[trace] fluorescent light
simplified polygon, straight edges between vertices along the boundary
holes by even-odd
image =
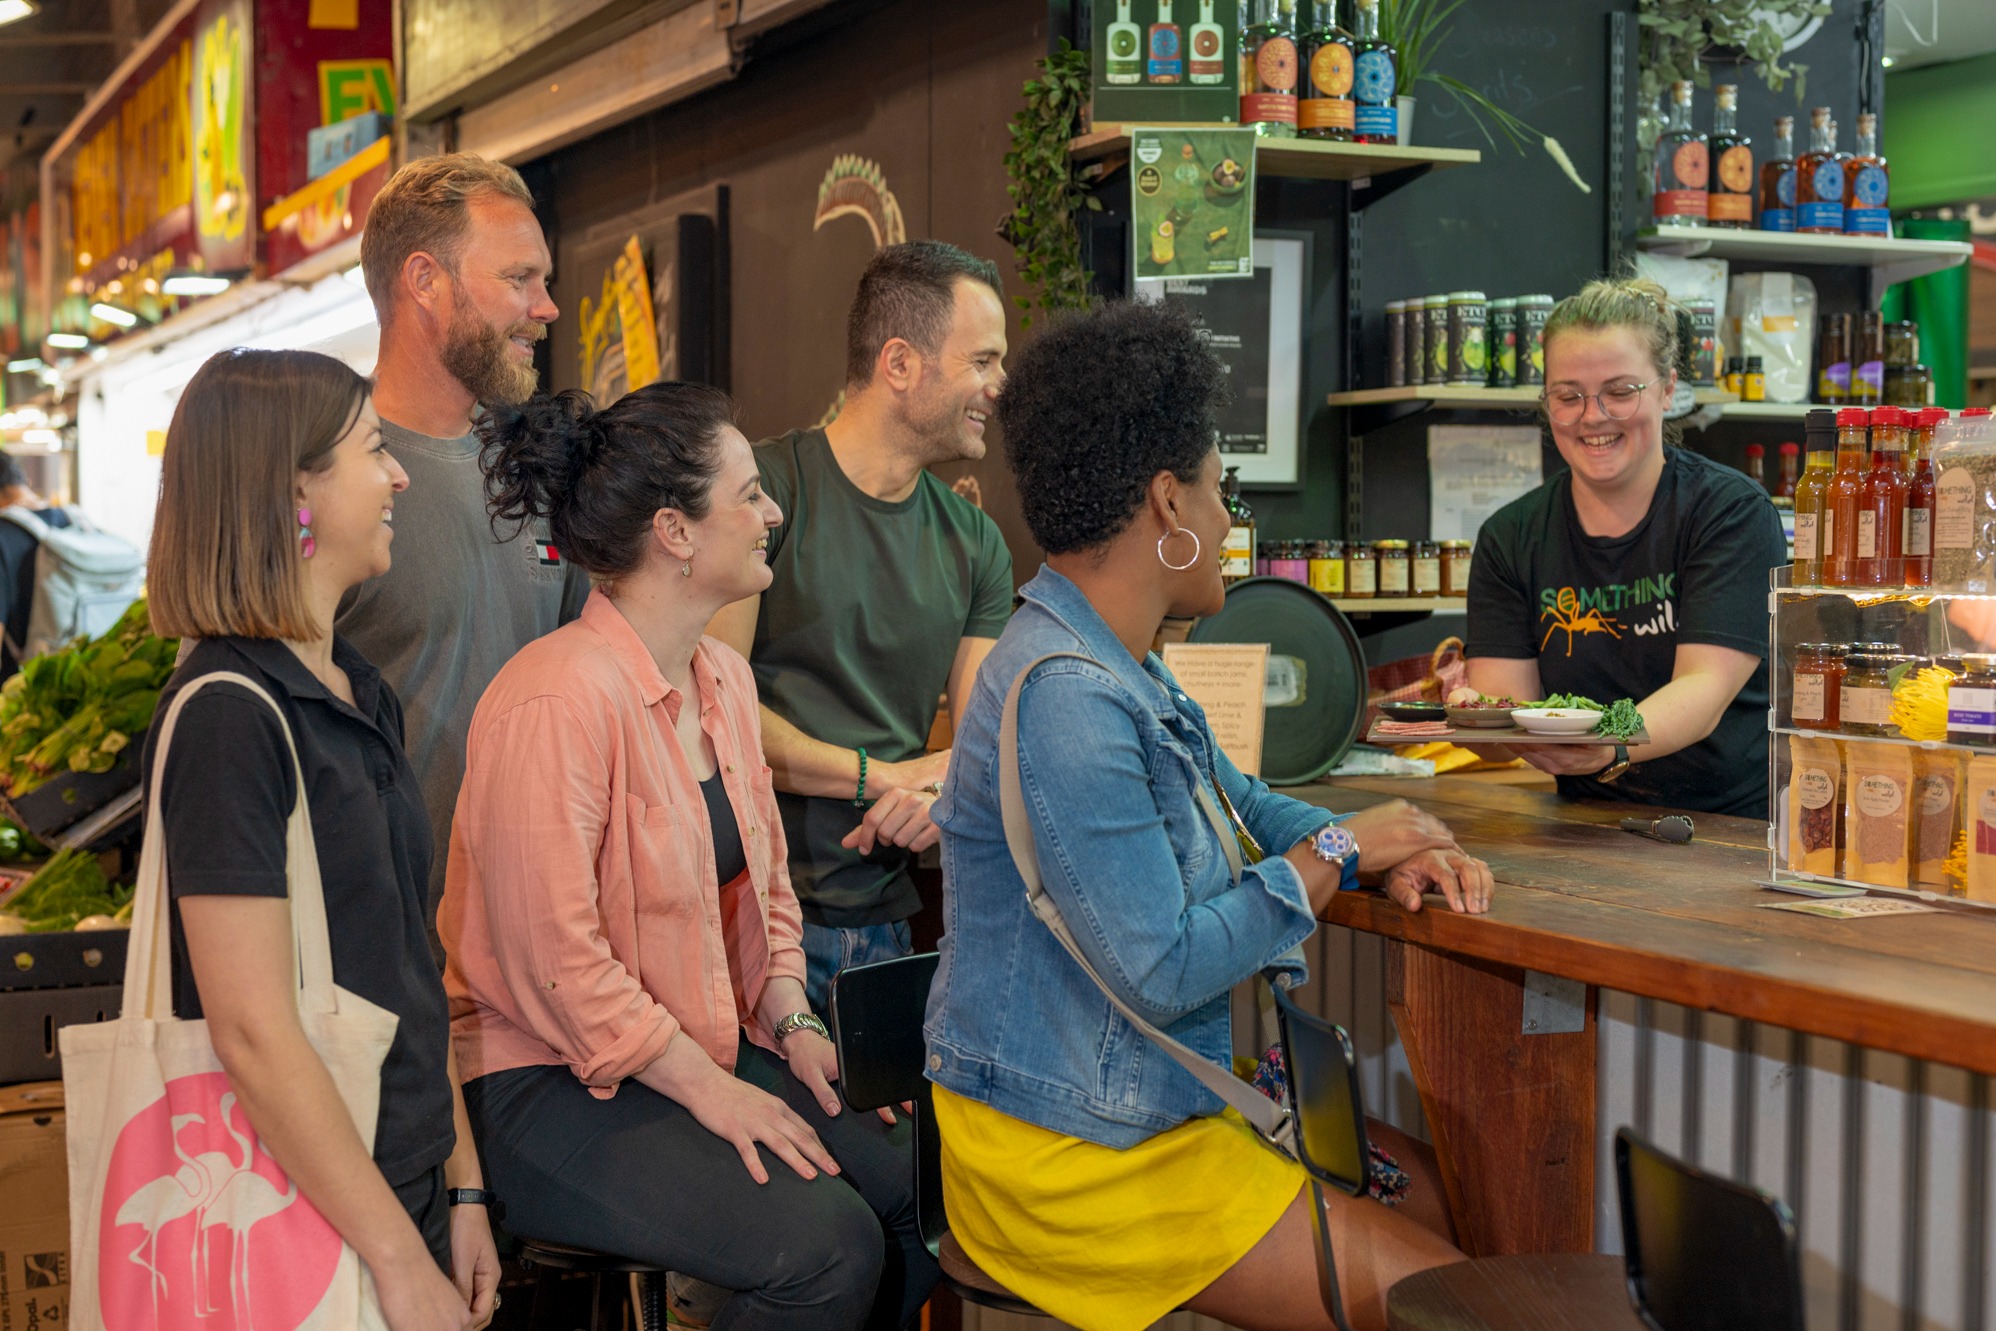
[[[21,439],[23,443],[56,447],[60,447],[62,441],[59,433],[53,430],[45,429],[29,429],[22,432]]]
[[[45,367],[45,362],[38,357],[10,360],[6,367],[9,373],[28,373]]]
[[[90,305],[90,314],[95,318],[121,328],[128,329],[136,326],[139,321],[139,316],[132,312],[117,306],[101,302]]]
[[[38,5],[31,0],[0,0],[0,24],[10,23],[30,16],[38,12]]]
[[[83,334],[58,332],[47,335],[46,341],[50,346],[62,349],[82,349],[89,345],[89,338]],[[1,4],[6,0],[0,0]]]
[[[206,296],[218,294],[228,289],[232,284],[232,280],[226,277],[192,274],[169,276],[164,282],[162,288],[164,294],[175,296]]]

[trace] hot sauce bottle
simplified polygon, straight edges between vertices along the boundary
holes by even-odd
[[[1794,490],[1795,538],[1793,582],[1798,586],[1822,585],[1824,560],[1835,533],[1824,501],[1837,453],[1837,433],[1834,412],[1819,409],[1806,413],[1806,463]]]
[[[1885,405],[1870,412],[1870,470],[1865,479],[1862,499],[1858,510],[1857,571],[1854,583],[1865,586],[1899,586],[1904,584],[1905,511],[1907,504],[1907,480],[1904,469],[1905,421],[1902,409]]]
[[[1845,163],[1844,226],[1847,235],[1889,235],[1891,231],[1889,201],[1889,166],[1877,150],[1877,115],[1868,113],[1857,116],[1856,152]]]
[[[1844,166],[1836,151],[1836,127],[1829,107],[1818,107],[1811,111],[1810,150],[1797,160],[1797,231],[1806,234],[1841,234],[1843,230]]]
[[[1791,232],[1795,229],[1796,169],[1793,147],[1793,116],[1780,116],[1775,119],[1775,141],[1772,159],[1762,165],[1760,173],[1760,229],[1768,231]]]
[[[1859,515],[1864,499],[1868,452],[1868,411],[1847,407],[1836,412],[1837,444],[1835,468],[1827,482],[1823,510],[1825,531],[1822,535],[1822,586],[1858,586]]]
[[[1906,521],[1904,526],[1905,586],[1923,587],[1932,585],[1933,524],[1936,502],[1932,457],[1936,427],[1948,414],[1943,408],[1923,408],[1913,413],[1908,446],[1910,472],[1907,487]]]
[[[1755,184],[1751,139],[1737,130],[1737,85],[1719,85],[1716,90],[1713,132],[1709,147],[1712,174],[1707,200],[1707,222],[1714,227],[1745,229],[1751,226]]]
[[[1779,479],[1773,492],[1776,498],[1794,498],[1798,479],[1799,445],[1792,441],[1779,444]]]

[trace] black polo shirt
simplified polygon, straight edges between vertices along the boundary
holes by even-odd
[[[336,637],[333,660],[348,674],[357,707],[338,700],[282,642],[216,637],[196,646],[170,679],[159,714],[183,685],[206,674],[229,670],[255,680],[278,702],[296,740],[324,889],[335,982],[401,1018],[384,1066],[373,1155],[391,1185],[410,1181],[445,1160],[454,1146],[453,1106],[447,1068],[449,1025],[446,994],[428,945],[424,910],[432,845],[420,790],[403,751],[401,704],[374,666]],[[234,684],[215,684],[191,698],[179,721],[164,775],[162,807],[171,895],[286,895],[286,826],[297,787],[283,732],[269,705]],[[172,929],[175,1011],[182,1019],[201,1016],[176,909]],[[145,770],[151,774],[157,726],[147,743]]]

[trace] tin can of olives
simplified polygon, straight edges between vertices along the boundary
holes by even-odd
[[[1555,302],[1549,294],[1535,294],[1518,298],[1518,381],[1520,385],[1542,385],[1545,381],[1545,365],[1543,341],[1544,330]]]
[[[1518,382],[1518,303],[1516,298],[1500,298],[1490,303],[1488,333],[1490,360],[1489,387],[1514,387]]]
[[[1424,328],[1424,358],[1423,381],[1428,384],[1442,384],[1448,381],[1449,363],[1448,320],[1448,297],[1444,295],[1431,295],[1423,300]]]
[[[1405,336],[1405,326],[1408,301],[1399,300],[1386,303],[1387,386],[1392,387],[1405,386],[1408,382]]]
[[[1487,339],[1488,303],[1484,293],[1476,291],[1451,292],[1448,298],[1448,379],[1449,384],[1482,386],[1486,382],[1489,366]]]

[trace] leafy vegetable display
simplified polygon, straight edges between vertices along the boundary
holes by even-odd
[[[150,725],[162,687],[174,668],[177,643],[152,635],[145,602],[140,599],[103,637],[30,659],[0,690],[0,773],[11,796],[24,796],[65,771],[109,772],[132,737]]]
[[[1624,698],[1605,706],[1582,695],[1556,694],[1530,705],[1537,708],[1593,711],[1602,714],[1595,728],[1595,732],[1617,740],[1626,740],[1639,732],[1644,726],[1643,718],[1631,700]]]
[[[74,929],[78,922],[92,916],[122,916],[133,898],[133,888],[112,885],[103,874],[95,856],[72,849],[62,849],[10,897],[2,914],[20,919],[27,932],[49,932]]]

